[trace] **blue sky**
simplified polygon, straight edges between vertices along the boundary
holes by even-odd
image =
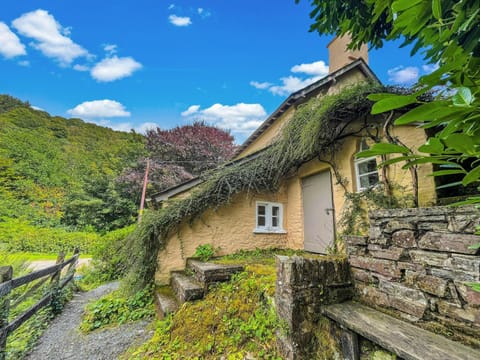
[[[310,4],[305,0],[296,5],[294,0],[218,0],[214,1],[108,0],[24,0],[3,2],[0,14],[0,92],[15,96],[55,115],[80,118],[119,130],[135,129],[140,132],[149,127],[169,128],[199,119],[231,130],[237,141],[241,142],[293,91],[324,75],[328,65],[327,45],[331,38],[308,32]],[[392,43],[379,50],[370,51],[370,67],[384,83],[409,85],[429,69],[418,55],[411,59],[408,49],[398,49],[398,43]]]

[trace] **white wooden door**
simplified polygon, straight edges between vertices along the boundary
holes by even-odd
[[[326,248],[333,245],[335,228],[334,225],[335,217],[332,196],[332,184],[330,171],[325,171],[302,179],[303,206],[304,220],[304,250],[317,253],[326,253]]]

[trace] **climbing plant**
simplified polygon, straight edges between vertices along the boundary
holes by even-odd
[[[386,88],[380,85],[368,83],[345,89],[341,93],[313,99],[299,106],[293,117],[285,126],[278,138],[268,147],[260,152],[252,159],[227,164],[203,176],[204,183],[187,198],[170,202],[166,208],[146,213],[142,222],[128,239],[128,243],[125,248],[130,258],[128,282],[135,291],[142,287],[153,279],[156,268],[158,251],[163,248],[168,237],[180,228],[182,223],[195,221],[206,209],[216,209],[230,201],[233,196],[241,192],[249,194],[277,191],[285,178],[292,176],[301,165],[313,159],[332,159],[344,139],[351,136],[360,136],[366,129],[371,127],[371,117],[370,113],[372,102],[366,98],[369,94],[388,91],[394,93],[403,92],[396,88]],[[354,121],[359,121],[360,126],[348,126]]]

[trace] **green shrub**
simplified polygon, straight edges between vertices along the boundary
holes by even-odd
[[[87,305],[85,310],[80,328],[82,331],[87,332],[109,325],[113,325],[122,324],[129,321],[133,321],[152,316],[154,315],[153,296],[153,288],[149,287],[137,292],[131,296],[125,296],[120,289],[113,292]]]
[[[73,252],[75,248],[79,248],[81,253],[90,253],[99,246],[101,239],[99,235],[93,232],[70,232],[61,228],[44,228],[35,226],[24,220],[9,218],[0,218],[0,239],[7,251],[18,252],[24,251],[29,252],[56,253],[62,251],[69,252]]]
[[[215,252],[215,248],[210,244],[206,244],[202,245],[199,245],[196,249],[194,256],[199,258],[202,261],[207,261],[211,259],[214,256]]]
[[[136,226],[134,225],[128,227],[112,231],[102,236],[97,246],[92,252],[93,259],[91,266],[83,269],[79,269],[79,273],[82,277],[79,283],[82,290],[89,290],[94,288],[105,282],[112,281],[120,278],[125,274],[127,267],[127,261],[126,257],[128,253],[122,250],[126,247],[125,239],[133,230]]]

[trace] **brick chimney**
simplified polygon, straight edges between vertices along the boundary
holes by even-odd
[[[353,50],[347,49],[348,44],[350,43],[351,39],[350,35],[347,34],[341,37],[335,37],[327,46],[329,53],[329,73],[332,73],[353,62],[361,57],[368,65],[368,48],[366,44],[363,44],[359,50]]]

